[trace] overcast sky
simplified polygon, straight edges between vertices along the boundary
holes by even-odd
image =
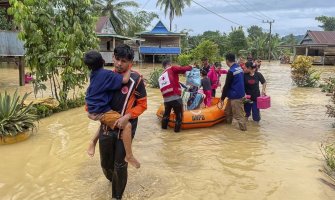
[[[282,36],[292,33],[296,35],[300,35],[305,34],[307,30],[322,30],[317,26],[321,24],[315,20],[315,17],[323,15],[330,16],[335,16],[335,0],[196,0],[194,1],[204,6],[210,10],[234,22],[233,23],[211,13],[193,2],[190,7],[186,7],[182,16],[180,17],[175,17],[173,24],[173,30],[180,31],[184,29],[191,29],[190,34],[194,35],[202,33],[207,30],[224,32],[229,33],[232,26],[236,27],[238,23],[246,29],[252,25],[257,25],[262,27],[265,31],[269,31],[269,24],[265,23],[262,23],[262,20],[276,20],[272,27],[273,33],[278,33]],[[140,3],[140,10],[152,11],[157,13],[164,24],[169,28],[169,20],[165,16],[164,12],[157,8],[156,5],[157,0],[135,0]]]

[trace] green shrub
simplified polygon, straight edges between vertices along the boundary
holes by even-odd
[[[54,109],[54,112],[58,112],[67,110],[73,108],[75,108],[85,105],[85,96],[82,92],[82,94],[79,95],[81,96],[71,99],[69,99],[65,102],[60,102],[59,106],[57,106],[59,107]]]
[[[324,80],[325,82],[325,83],[320,85],[321,89],[322,92],[331,93],[333,93],[335,88],[335,78],[329,77],[329,78]]]
[[[191,55],[187,54],[180,54],[178,57],[178,64],[182,66],[185,66],[190,65],[192,60]]]
[[[330,100],[331,104],[326,105],[327,111],[326,109],[326,113],[328,116],[329,117],[335,118],[335,94],[333,90],[332,95]],[[335,123],[333,123],[334,128],[335,127]]]
[[[217,44],[212,41],[208,40],[203,40],[197,47],[192,50],[192,58],[197,62],[201,62],[201,60],[203,57],[207,57],[208,58],[210,63],[212,63],[218,60],[219,56],[219,49]]]
[[[50,115],[54,113],[53,112],[52,108],[49,107],[45,105],[41,104],[37,104],[33,105],[33,107],[34,108],[32,113],[38,116],[39,119],[50,116]]]
[[[85,98],[84,94],[80,94],[80,96],[76,98],[72,99],[68,99],[68,100],[65,105],[65,103],[61,103],[56,107],[51,107],[42,103],[40,104],[35,104],[33,105],[34,109],[32,111],[33,114],[37,115],[39,119],[42,118],[47,117],[53,114],[53,113],[57,113],[59,112],[68,110],[68,109],[80,107],[84,105],[85,105]]]
[[[30,93],[26,93],[21,99],[16,90],[12,96],[5,91],[5,94],[0,93],[0,136],[14,136],[20,133],[36,127],[35,123],[34,123],[37,118],[37,116],[31,113],[33,108],[31,103],[25,107],[24,102]]]
[[[325,84],[320,85],[321,89],[322,92],[326,92],[327,94],[327,96],[331,96],[330,103],[331,104],[326,105],[327,111],[326,109],[326,113],[328,116],[329,117],[335,118],[335,78],[328,77],[330,78],[326,79],[325,80]],[[335,123],[333,123],[333,127],[335,127]]]
[[[320,78],[320,73],[315,70],[316,69],[311,69],[312,67],[312,61],[313,61],[312,57],[304,56],[298,56],[291,65],[291,75],[292,79],[297,86],[300,87],[314,87],[317,85]]]
[[[158,80],[163,71],[163,69],[161,68],[157,68],[155,69],[154,70],[154,71],[150,73],[149,82],[150,86],[153,88],[159,88],[159,84]]]
[[[333,178],[335,178],[335,146],[334,142],[333,144],[325,143],[327,144],[321,144],[321,151],[323,156],[324,156],[326,163],[326,173],[332,177]]]

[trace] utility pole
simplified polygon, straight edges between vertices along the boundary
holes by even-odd
[[[270,21],[269,20],[265,21],[263,19],[263,23],[269,23],[270,27],[269,36],[268,51],[268,55],[269,63],[271,60],[271,37],[272,23],[276,22],[274,20]]]

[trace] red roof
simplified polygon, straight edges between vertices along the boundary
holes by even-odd
[[[95,32],[97,33],[101,33],[101,32],[103,28],[106,23],[107,21],[108,23],[109,17],[105,16],[102,17],[101,16],[96,24],[96,27]]]
[[[315,43],[316,44],[335,44],[335,31],[308,31],[308,33],[307,33],[312,39]]]

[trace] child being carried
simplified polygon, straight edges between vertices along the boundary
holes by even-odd
[[[116,122],[122,116],[117,112],[112,110],[109,105],[113,97],[113,92],[121,89],[122,85],[127,83],[130,78],[130,68],[123,76],[110,70],[103,69],[104,61],[100,53],[96,51],[90,51],[84,54],[84,62],[88,67],[91,71],[90,79],[90,83],[88,87],[85,100],[86,100],[87,107],[88,113],[89,111],[88,117],[93,120],[99,120],[101,123],[106,125],[113,130],[116,128],[122,129],[122,138],[124,146],[126,153],[125,161],[128,162],[135,167],[138,168],[140,167],[140,163],[136,160],[132,153],[131,144],[132,139],[131,132],[132,127],[129,121],[125,127],[120,127],[122,126]],[[99,137],[100,128],[94,136],[89,145],[87,152],[89,156],[93,157],[95,152],[95,147]]]

